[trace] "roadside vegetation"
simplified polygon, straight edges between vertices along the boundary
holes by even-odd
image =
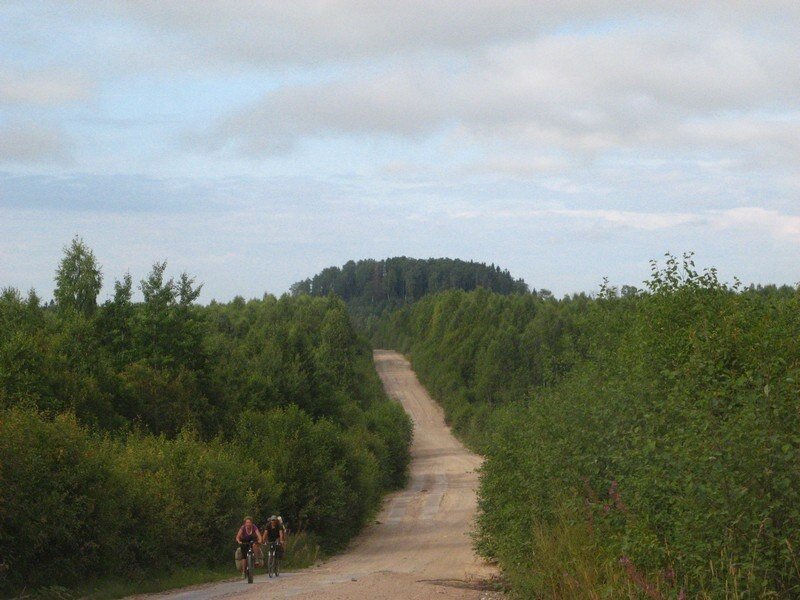
[[[449,422],[468,443],[486,456],[480,491],[476,546],[483,555],[498,560],[519,598],[794,598],[800,596],[800,296],[794,288],[730,286],[720,282],[714,270],[697,271],[690,255],[681,260],[668,256],[664,266],[656,265],[645,289],[604,287],[598,296],[577,295],[558,300],[538,294],[505,296],[485,291],[450,291],[427,297],[384,318],[375,333],[376,344],[408,353],[421,380],[444,406]]]
[[[383,492],[404,484],[412,426],[399,405],[387,400],[373,366],[369,344],[354,332],[343,301],[335,298],[275,297],[202,306],[195,303],[202,289],[190,276],[168,277],[165,263],[158,263],[136,286],[129,275],[114,284],[114,296],[99,304],[102,274],[93,253],[77,238],[66,250],[56,276],[55,302],[44,304],[33,291],[25,295],[7,287],[0,295],[0,597],[24,589],[74,585],[107,578],[139,580],[174,571],[233,566],[233,536],[245,513],[261,521],[274,511],[283,515],[294,532],[304,532],[303,556],[340,549],[376,510]]]

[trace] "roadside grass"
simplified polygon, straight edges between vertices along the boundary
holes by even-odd
[[[142,576],[138,578],[111,577],[88,582],[74,587],[46,586],[31,590],[23,590],[10,598],[30,600],[114,600],[134,595],[164,592],[191,586],[239,579],[240,575],[234,568],[232,549],[230,560],[212,567],[182,568],[169,573]],[[324,558],[317,540],[313,535],[299,533],[288,537],[285,559],[280,563],[281,571],[289,572],[308,568]],[[266,569],[259,569],[257,575],[266,573]]]
[[[519,590],[528,597],[557,598],[567,600],[599,600],[609,598],[632,600],[643,598],[663,598],[660,588],[660,580],[655,586],[639,576],[639,585],[629,575],[615,559],[605,554],[597,536],[603,534],[564,505],[553,523],[534,525],[532,535],[533,569],[526,569],[514,574]]]
[[[231,560],[231,564],[192,569],[181,569],[171,573],[153,577],[144,578],[132,581],[128,579],[114,579],[102,581],[79,592],[76,598],[82,598],[94,600],[111,600],[137,594],[161,592],[199,584],[228,580],[237,578]]]
[[[323,557],[317,538],[311,534],[301,532],[288,537],[284,559],[280,564],[282,570],[290,571],[303,569],[312,566],[324,558]]]
[[[505,564],[519,564],[518,568],[507,569],[503,574],[511,578],[512,597],[531,598],[551,598],[561,600],[685,600],[691,596],[685,590],[690,583],[669,569],[661,572],[643,572],[628,557],[609,554],[602,541],[612,534],[601,520],[580,511],[565,498],[552,522],[533,524],[530,551],[534,559],[528,563],[506,559]],[[759,585],[757,572],[749,565],[738,565],[725,561],[724,555],[720,562],[725,566],[721,569],[709,562],[713,587],[692,593],[691,597],[700,600],[746,600],[750,598],[775,598],[790,597],[772,593],[756,596],[749,590]]]
[[[133,595],[162,592],[193,585],[234,579],[236,575],[232,560],[229,565],[212,567],[182,568],[170,573],[143,576],[139,578],[130,578],[114,577],[100,579],[69,588],[61,586],[46,586],[33,590],[24,590],[12,597],[18,599],[45,600],[43,599],[62,600],[111,600]]]

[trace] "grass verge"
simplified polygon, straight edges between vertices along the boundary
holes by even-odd
[[[47,586],[32,590],[23,590],[10,598],[31,600],[113,600],[133,595],[163,592],[195,585],[238,579],[240,576],[234,568],[232,553],[230,561],[211,567],[182,568],[169,573],[142,576],[141,578],[128,578],[116,577],[100,579],[69,588],[61,586]],[[286,558],[281,564],[281,571],[293,571],[303,569],[313,565],[323,558],[318,542],[314,536],[301,533],[289,537],[287,545]],[[265,569],[259,569],[257,574],[266,573]]]

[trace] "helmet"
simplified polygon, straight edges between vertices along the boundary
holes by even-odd
[[[269,520],[271,521],[278,520],[278,517],[276,515],[272,515]]]

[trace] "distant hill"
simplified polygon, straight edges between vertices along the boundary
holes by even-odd
[[[338,295],[357,313],[378,313],[386,308],[393,308],[413,303],[427,294],[453,289],[469,291],[480,288],[506,295],[529,292],[528,285],[521,279],[516,279],[506,270],[502,270],[499,266],[457,259],[443,258],[418,259],[405,257],[396,257],[383,260],[370,260],[350,261],[341,267],[328,267],[315,276],[296,283],[290,288],[293,295],[325,296],[331,293]]]

